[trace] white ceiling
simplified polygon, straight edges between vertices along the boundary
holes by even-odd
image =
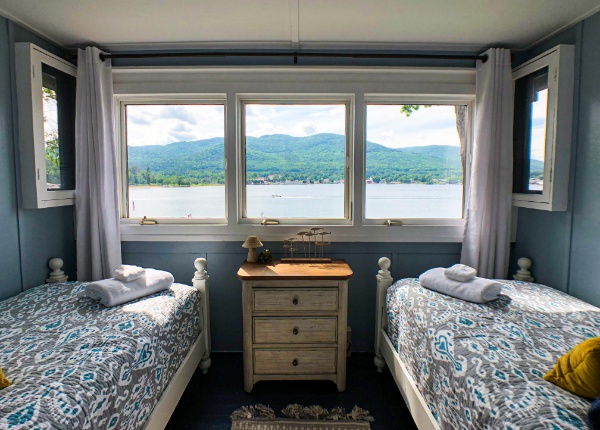
[[[600,0],[168,0],[0,0],[0,14],[7,17],[65,47],[94,43],[109,50],[188,47],[275,47],[429,49],[478,49],[496,46],[524,49],[600,10]]]

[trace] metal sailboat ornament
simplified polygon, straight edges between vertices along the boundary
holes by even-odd
[[[283,240],[284,257],[281,260],[281,262],[288,263],[330,263],[332,259],[324,257],[324,247],[331,245],[331,241],[326,241],[326,236],[331,234],[331,232],[327,232],[321,227],[313,227],[308,230],[298,232],[296,237]]]

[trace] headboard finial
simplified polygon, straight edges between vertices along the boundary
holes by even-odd
[[[197,270],[194,275],[193,281],[194,280],[200,280],[207,279],[208,277],[207,270],[206,272],[207,260],[204,258],[197,258],[194,263],[194,265]]]
[[[388,270],[391,265],[391,260],[387,257],[381,257],[378,261],[378,265],[382,269],[378,271],[378,275],[377,276],[382,279],[387,279],[391,278],[391,274],[389,270]]]
[[[64,263],[62,259],[58,258],[52,258],[49,262],[49,266],[52,270],[45,282],[52,283],[56,283],[65,282],[69,279],[61,269]]]
[[[531,267],[532,263],[531,259],[524,257],[520,257],[517,262],[519,269],[513,276],[514,279],[519,281],[532,282],[535,280],[531,275],[531,273],[528,269]]]

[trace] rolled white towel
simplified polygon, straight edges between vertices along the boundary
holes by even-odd
[[[113,272],[114,279],[124,282],[130,282],[135,280],[139,278],[144,275],[146,269],[138,266],[132,265],[121,265]]]
[[[419,278],[421,285],[426,288],[451,296],[467,301],[477,303],[484,303],[498,299],[502,290],[502,284],[489,279],[477,277],[470,281],[466,282],[460,282],[447,278],[444,273],[445,268],[434,268],[423,273]]]
[[[444,272],[445,276],[456,281],[465,282],[469,281],[475,278],[477,273],[476,269],[466,265],[462,264],[456,264],[448,268],[446,268]]]
[[[174,278],[171,273],[164,271],[152,269],[145,269],[145,273],[139,278],[130,282],[123,282],[113,278],[89,283],[81,294],[92,299],[100,301],[104,305],[108,307],[112,307],[167,289],[173,284]]]

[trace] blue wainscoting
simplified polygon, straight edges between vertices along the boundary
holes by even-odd
[[[235,274],[247,255],[247,250],[241,248],[241,242],[122,242],[123,263],[163,269],[173,273],[177,282],[189,284],[194,273],[193,260],[199,257],[207,258],[210,278],[211,324],[213,349],[217,351],[242,351],[242,310],[241,283]],[[416,277],[424,271],[432,267],[453,265],[459,261],[461,245],[453,243],[335,243],[327,249],[327,257],[345,259],[355,273],[349,284],[349,306],[348,323],[352,328],[352,351],[373,351],[376,283],[376,275],[379,268],[376,261],[384,255],[392,260],[392,274],[396,280],[403,277]],[[276,258],[282,256],[277,252],[282,250],[282,243],[264,243],[264,248],[271,249]]]

